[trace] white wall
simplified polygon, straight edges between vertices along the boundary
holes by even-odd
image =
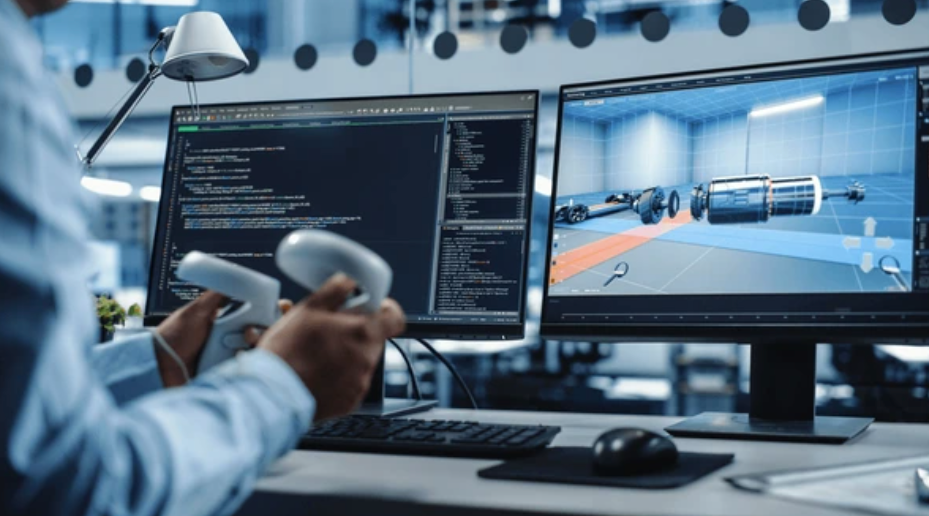
[[[692,168],[690,126],[687,122],[655,112],[648,112],[634,115],[613,121],[607,128],[606,164],[607,172],[607,186],[609,190],[643,189],[655,186],[667,187],[689,182]]]

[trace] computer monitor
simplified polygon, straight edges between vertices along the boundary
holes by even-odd
[[[668,429],[676,434],[841,442],[863,430],[869,421],[814,417],[815,343],[927,343],[929,334],[929,50],[568,85],[561,88],[542,328],[545,337],[611,341],[735,342],[752,344],[751,409],[750,415],[705,414]]]
[[[191,250],[207,252],[280,279],[284,297],[299,301],[308,293],[277,270],[272,254],[283,237],[295,229],[322,228],[350,237],[381,255],[395,271],[391,294],[405,309],[408,319],[407,337],[490,340],[523,338],[524,331],[529,238],[539,96],[537,91],[270,102],[175,107],[172,114],[146,308],[147,324],[155,324],[201,292],[199,288],[175,277],[177,263]]]

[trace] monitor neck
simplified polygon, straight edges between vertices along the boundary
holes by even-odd
[[[813,421],[815,414],[816,357],[816,342],[778,342],[776,343],[758,343],[751,346],[750,398],[751,402],[749,415],[751,419],[773,421]]]

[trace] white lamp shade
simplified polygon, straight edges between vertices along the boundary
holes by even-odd
[[[190,12],[180,19],[169,45],[161,68],[164,75],[172,79],[182,81],[206,81],[222,79],[241,73],[248,67],[249,62],[220,15],[215,12]]]

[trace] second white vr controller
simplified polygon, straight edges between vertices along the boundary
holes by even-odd
[[[247,348],[244,338],[244,331],[248,326],[269,327],[281,316],[278,306],[281,288],[280,282],[274,278],[209,254],[193,251],[181,259],[176,275],[181,279],[226,295],[234,301],[216,320],[199,362],[198,374],[235,355],[237,351]],[[285,237],[279,245],[275,257],[278,268],[292,280],[310,291],[317,291],[332,275],[342,272],[358,284],[358,293],[347,300],[343,310],[358,310],[368,313],[376,311],[389,293],[392,282],[392,269],[380,256],[364,246],[345,237],[323,230],[297,230]]]

